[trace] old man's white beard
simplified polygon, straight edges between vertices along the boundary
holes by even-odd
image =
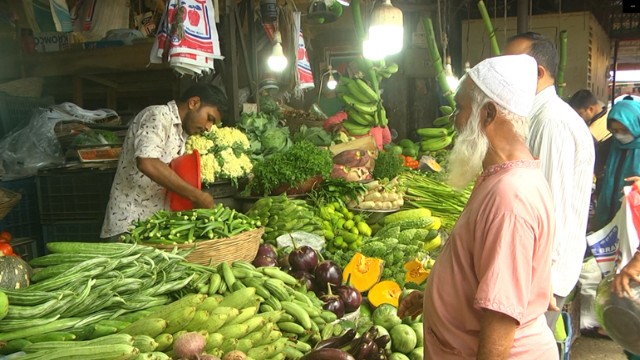
[[[447,183],[455,189],[462,190],[481,173],[483,166],[483,162],[489,147],[489,142],[485,134],[479,128],[479,112],[474,112],[471,116],[467,125],[458,135],[454,146],[448,158],[448,178]]]

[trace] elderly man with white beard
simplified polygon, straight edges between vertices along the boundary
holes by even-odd
[[[514,55],[486,59],[471,69],[463,80],[455,96],[456,108],[452,119],[459,134],[449,158],[449,184],[461,189],[476,178],[476,183],[468,203],[445,245],[429,277],[423,297],[417,292],[405,298],[400,305],[399,316],[424,314],[424,359],[442,360],[457,359],[499,360],[504,359],[559,359],[553,334],[546,324],[544,314],[548,307],[551,290],[550,277],[552,241],[555,227],[551,194],[537,160],[533,158],[525,142],[528,126],[527,116],[533,104],[536,86],[536,61],[528,55]]]

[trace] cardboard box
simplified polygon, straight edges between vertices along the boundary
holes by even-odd
[[[69,49],[71,41],[70,40],[70,33],[54,32],[42,32],[44,33],[34,34],[35,50],[38,52],[51,52],[60,51],[64,50]]]

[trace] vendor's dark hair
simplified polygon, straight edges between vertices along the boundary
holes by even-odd
[[[209,84],[196,84],[185,90],[177,100],[180,102],[186,102],[192,97],[199,97],[201,102],[205,105],[213,106],[217,108],[224,117],[228,112],[227,98],[223,90],[216,86]]]
[[[552,42],[541,34],[533,32],[526,32],[524,33],[518,34],[509,38],[507,42],[511,42],[515,40],[522,39],[529,40],[531,43],[530,50],[526,53],[531,56],[536,60],[538,64],[545,68],[551,77],[555,79],[558,66],[558,56],[556,48]]]
[[[573,109],[585,109],[591,106],[598,104],[598,100],[589,89],[584,89],[578,90],[569,100],[568,103]]]

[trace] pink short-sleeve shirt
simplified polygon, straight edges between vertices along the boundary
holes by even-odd
[[[483,308],[503,313],[515,319],[519,324],[509,359],[558,359],[558,353],[553,334],[546,324],[544,314],[548,306],[550,291],[551,252],[554,232],[553,207],[549,188],[540,170],[538,161],[514,161],[494,166],[486,170],[479,178],[467,205],[451,234],[429,277],[425,292],[424,311],[424,325],[425,359],[443,360],[452,359],[475,359],[479,344],[480,322]]]

